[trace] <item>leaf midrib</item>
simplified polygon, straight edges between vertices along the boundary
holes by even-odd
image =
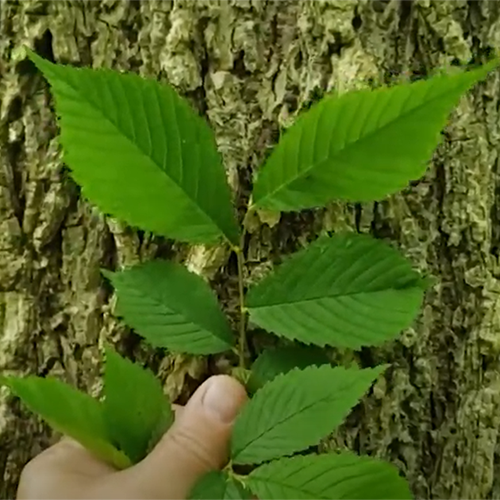
[[[366,140],[372,136],[378,133],[385,128],[393,125],[403,118],[407,118],[408,116],[424,107],[430,103],[440,100],[443,94],[447,93],[459,86],[460,86],[458,82],[452,89],[448,88],[447,92],[443,92],[406,112],[401,114],[395,119],[389,122],[373,131],[366,134],[362,137],[355,141],[348,142],[345,147],[337,151],[332,155],[327,154],[325,157],[313,163],[302,171],[295,177],[291,180],[287,180],[281,184],[255,204],[257,206],[261,205],[268,199],[284,188],[306,176],[320,164],[330,161],[335,161],[335,158],[344,154],[350,149],[354,147],[358,147],[361,142]],[[387,91],[391,89],[388,87],[382,87],[382,90]],[[378,89],[367,91],[360,91],[363,92],[373,92]]]
[[[195,207],[198,212],[214,226],[219,230],[220,234],[230,241],[230,238],[214,219],[208,213],[204,211],[195,199],[174,179],[150,156],[148,155],[146,151],[127,134],[109,117],[105,114],[93,100],[83,95],[82,91],[66,79],[59,78],[67,85],[77,92],[83,102],[91,105],[92,109],[114,127],[118,134],[127,139],[142,155],[162,172],[170,182],[186,196]],[[159,104],[159,99],[155,89],[151,88],[155,95],[155,101]],[[147,118],[145,119],[148,124],[148,132],[149,138],[152,144],[152,140],[149,128],[149,122]],[[181,170],[184,170],[184,160],[181,153]],[[163,122],[163,117],[159,109],[163,129],[165,129]],[[105,74],[109,72],[104,69],[100,69],[96,71],[101,71]],[[133,74],[126,74],[130,77],[135,78]],[[175,95],[172,101],[175,108]],[[77,70],[85,68],[74,68]],[[109,85],[106,80],[106,85]],[[134,121],[131,116],[131,121]],[[153,82],[158,84],[158,82]]]
[[[330,500],[330,496],[317,496],[318,492],[311,492],[307,489],[296,485],[292,486],[277,480],[269,479],[269,475],[266,479],[261,479],[254,476],[253,479],[261,482],[265,484],[269,483],[285,488],[292,490],[294,489],[305,493],[312,498],[319,498],[322,500]],[[343,476],[342,479],[334,484],[333,487],[337,487],[344,482],[351,479],[358,477],[358,474],[347,476]],[[375,476],[375,477],[380,475],[380,471],[374,471],[370,473],[364,473],[363,478],[371,476]],[[332,487],[332,485],[328,485],[328,489]],[[337,467],[340,468],[346,468],[345,466],[343,467]],[[357,491],[355,487],[354,491]],[[321,473],[324,474],[324,471]]]
[[[177,310],[168,306],[166,302],[162,301],[161,299],[154,295],[149,295],[149,300],[154,303],[154,306],[167,311],[171,314],[177,314],[181,316],[184,320],[185,324],[192,325],[202,332],[206,332],[216,337],[221,341],[226,342],[226,340],[220,336],[211,329],[207,328],[206,326],[193,321],[187,318],[185,311],[180,308]],[[123,282],[122,285],[122,293],[131,287],[127,283]]]
[[[308,411],[312,407],[316,405],[321,404],[328,400],[336,397],[337,396],[330,393],[328,395],[318,400],[316,400],[305,407],[301,407],[301,409],[292,414],[289,415],[278,422],[272,427],[268,427],[258,435],[251,441],[248,442],[238,453],[236,457],[244,451],[258,440],[263,436],[277,427],[285,423],[299,414]],[[340,392],[345,392],[354,383],[350,382],[340,389],[337,389],[337,394]]]
[[[407,286],[409,287],[397,288],[392,287],[376,289],[368,291],[361,291],[342,293],[338,293],[315,296],[297,300],[291,300],[273,303],[269,303],[262,305],[246,305],[250,309],[263,309],[288,305],[297,305],[306,304],[310,302],[315,302],[324,299],[335,299],[341,297],[347,297],[351,296],[375,294],[383,292],[396,291],[405,291],[420,288],[417,286]]]

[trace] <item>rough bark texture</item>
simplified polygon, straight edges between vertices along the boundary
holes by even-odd
[[[100,278],[99,267],[114,268],[157,256],[182,259],[212,280],[230,314],[236,298],[235,264],[227,249],[191,249],[151,235],[134,232],[108,219],[83,200],[60,160],[57,131],[46,83],[19,51],[26,44],[48,59],[80,65],[106,66],[170,80],[208,119],[214,128],[240,208],[247,199],[252,175],[282,130],[302,108],[332,88],[344,90],[428,75],[438,67],[484,61],[490,52],[500,48],[500,2],[405,0],[132,2],[128,1],[3,1],[0,5],[0,373],[52,374],[94,393],[99,389],[102,341],[111,340],[123,352],[157,370],[170,396],[183,398],[211,372],[224,369],[224,360],[204,360],[152,352],[113,318],[111,291]],[[393,363],[386,376],[325,446],[348,447],[388,459],[402,469],[418,498],[499,498],[500,350],[498,259],[500,250],[498,74],[465,97],[455,114],[425,178],[401,194],[375,205],[352,206],[332,203],[327,209],[283,216],[276,226],[253,220],[247,242],[249,282],[276,261],[322,231],[354,228],[392,241],[422,270],[437,277],[418,322],[397,341],[378,350],[334,353],[340,362]],[[51,431],[5,392],[0,392],[0,498],[13,497],[22,466],[51,441]]]

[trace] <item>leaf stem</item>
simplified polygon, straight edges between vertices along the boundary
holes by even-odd
[[[239,320],[239,343],[238,347],[239,357],[239,366],[245,369],[247,350],[246,327],[246,317],[247,311],[245,307],[244,296],[244,265],[245,265],[243,252],[243,248],[245,233],[243,230],[241,237],[241,242],[239,247],[235,250],[237,258],[238,278],[239,300],[240,319]]]

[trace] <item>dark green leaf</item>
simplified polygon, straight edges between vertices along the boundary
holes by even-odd
[[[379,345],[397,335],[403,329],[411,325],[422,304],[425,284],[407,261],[400,253],[383,242],[364,235],[347,233],[319,239],[308,247],[294,255],[271,274],[249,291],[246,301],[251,321],[263,328],[285,337],[319,345],[331,345],[356,349],[366,345]]]
[[[108,432],[114,443],[129,456],[132,461],[136,463],[143,459],[149,450],[154,433],[160,428],[165,432],[173,421],[173,414],[170,403],[164,394],[160,382],[151,372],[128,360],[123,358],[111,349],[107,349],[104,382],[105,393],[104,410]]]
[[[247,464],[258,463],[294,453],[315,445],[338,426],[369,388],[385,367],[360,370],[324,365],[320,367],[311,366],[302,370],[295,369],[285,374],[278,375],[261,389],[254,396],[243,408],[236,420],[233,430],[231,449],[232,462],[238,464]]]
[[[244,488],[242,484],[231,478],[224,472],[218,471],[212,471],[203,476],[193,489],[189,498],[192,500],[229,500],[248,499],[252,498],[250,493]]]
[[[280,374],[285,373],[295,368],[305,368],[311,365],[316,365],[329,364],[330,361],[324,350],[316,347],[299,345],[285,346],[263,351],[251,367],[251,374],[247,386],[250,393],[253,393]]]
[[[162,413],[158,419],[156,426],[153,428],[147,447],[147,454],[149,454],[156,446],[170,427],[175,417],[173,414],[171,406],[169,404],[168,409],[165,405],[162,409]]]
[[[118,273],[102,272],[115,286],[118,299],[117,306],[117,315],[122,316],[127,324],[133,328],[150,343],[154,346],[167,348],[173,351],[197,354],[207,354],[220,352],[230,349],[234,341],[231,330],[218,305],[216,298],[205,281],[181,265],[166,261],[157,260],[135,266]]]
[[[302,499],[306,500],[313,499],[336,500],[346,499],[353,500],[413,499],[406,480],[399,476],[398,470],[394,466],[379,460],[367,457],[360,457],[348,452],[339,454],[298,456],[291,458],[286,458],[263,465],[252,472],[247,479],[248,486],[259,499],[277,500],[286,499]]]

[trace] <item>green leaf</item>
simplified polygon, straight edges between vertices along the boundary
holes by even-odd
[[[250,499],[252,498],[250,493],[243,486],[243,485],[228,476],[225,472],[217,471],[211,471],[203,476],[194,487],[189,497],[192,500],[227,500]]]
[[[329,364],[330,361],[324,350],[316,347],[299,345],[284,346],[263,351],[251,367],[251,374],[247,384],[247,388],[250,393],[254,393],[268,382],[275,378],[279,374],[288,372],[294,368],[305,368],[311,365],[316,365]]]
[[[220,352],[230,349],[235,340],[226,319],[220,309],[216,298],[204,280],[181,265],[166,261],[155,260],[129,268],[118,273],[102,272],[112,282],[117,294],[117,315],[122,316],[127,324],[133,328],[153,346],[167,348],[173,351],[195,354],[207,354]]]
[[[170,86],[132,74],[126,74],[106,69],[77,68],[52,64],[30,51],[29,56],[50,83],[61,128],[60,141],[63,147],[65,161],[72,171],[74,179],[82,186],[83,194],[103,211],[123,220],[130,225],[183,241],[209,243],[223,235],[234,244],[238,244],[238,232],[225,172],[210,128]]]
[[[427,164],[440,141],[440,132],[446,124],[449,115],[464,93],[499,65],[497,60],[473,71],[436,76],[424,81],[373,90],[363,90],[325,98],[299,117],[295,124],[288,130],[258,174],[254,186],[253,198],[256,207],[270,210],[287,211],[323,206],[333,199],[360,201],[378,200],[405,187],[409,182],[423,176]]]
[[[308,247],[293,256],[248,292],[246,302],[251,321],[263,328],[285,337],[319,345],[331,345],[355,349],[365,345],[379,345],[395,336],[403,329],[411,325],[422,304],[424,283],[408,262],[399,252],[383,242],[364,235],[348,233],[320,238]]]
[[[108,435],[101,404],[98,400],[56,379],[30,376],[24,378],[7,377],[2,379],[2,383],[8,386],[13,393],[33,412],[39,415],[56,431],[64,434],[74,439],[100,459],[105,461],[121,469],[131,466],[131,462],[127,456],[112,445]]]
[[[118,448],[124,451],[131,460],[136,463],[143,459],[147,454],[150,448],[153,435],[160,428],[165,432],[173,422],[173,414],[170,403],[163,392],[161,384],[151,371],[143,368],[122,357],[107,347],[104,379],[105,397],[103,406],[109,435]]]
[[[340,424],[352,408],[361,398],[385,367],[360,370],[324,365],[320,367],[311,366],[303,370],[295,369],[285,374],[279,375],[257,392],[253,398],[245,404],[234,424],[231,447],[232,462],[238,464],[254,464],[291,454],[317,444]]]
[[[172,408],[169,403],[168,407],[163,405],[161,412],[156,425],[152,430],[149,441],[147,447],[146,455],[150,453],[156,446],[170,427],[175,419],[175,415],[173,412]]]
[[[397,468],[388,463],[368,457],[359,457],[351,453],[347,452],[339,454],[300,456],[278,460],[262,466],[253,471],[247,478],[248,486],[258,498],[272,500],[291,499],[322,499],[327,500],[354,499],[379,500],[388,499],[400,500],[413,498],[406,480],[399,476]]]

